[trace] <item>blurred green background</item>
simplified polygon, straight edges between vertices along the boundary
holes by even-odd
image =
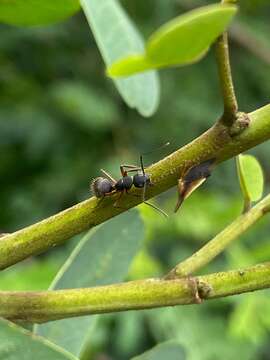
[[[151,150],[168,141],[171,146],[148,156],[145,161],[149,164],[193,139],[209,127],[221,114],[222,110],[216,66],[212,49],[200,63],[186,67],[160,71],[161,103],[155,115],[145,119],[124,104],[111,81],[105,77],[103,62],[83,14],[79,13],[68,21],[47,27],[20,28],[1,25],[0,42],[0,232],[11,232],[45,218],[89,197],[89,181],[99,175],[99,169],[104,168],[118,178],[120,163],[137,163],[139,154]],[[210,302],[202,305],[102,316],[92,342],[92,359],[127,359],[150,348],[159,342],[174,338],[180,339],[190,359],[239,359],[239,353],[243,359],[270,359],[270,305],[269,291]],[[156,212],[145,206],[140,206],[147,232],[143,250],[135,260],[130,270],[129,279],[158,276],[193,252],[232,221],[241,212],[242,203],[233,159],[219,166],[207,183],[188,199],[177,215],[172,214],[176,199],[175,188],[154,201],[170,214],[169,220],[165,220]],[[270,6],[268,0],[240,2],[241,11],[232,27],[231,46],[231,59],[235,84],[241,111],[251,111],[269,103],[270,95]],[[17,290],[46,289],[80,235],[63,246],[2,272],[0,279],[0,288]],[[255,264],[270,259],[269,219],[263,219],[203,272],[223,270]],[[145,37],[164,22],[190,8],[210,2],[177,0],[156,0],[140,1],[124,0],[122,4]],[[270,174],[268,142],[252,150],[263,165],[267,192]]]

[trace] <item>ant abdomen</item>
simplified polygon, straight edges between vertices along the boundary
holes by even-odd
[[[113,186],[111,182],[107,179],[102,177],[97,177],[99,178],[95,178],[91,183],[90,187],[93,194],[98,198],[105,196],[105,194],[109,193],[113,190]]]

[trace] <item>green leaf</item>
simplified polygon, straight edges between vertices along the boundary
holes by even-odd
[[[262,344],[266,340],[267,336],[267,332],[270,328],[264,322],[265,318],[269,317],[269,307],[270,303],[266,293],[255,293],[253,294],[247,294],[236,303],[236,305],[229,318],[229,334],[236,338],[241,339],[246,339],[256,344]]]
[[[241,188],[244,198],[246,202],[253,201],[257,201],[261,198],[263,193],[264,181],[263,172],[261,167],[258,161],[254,156],[250,155],[239,155],[237,158],[237,168],[239,180]]]
[[[169,65],[190,63],[195,61],[203,55],[212,43],[226,28],[237,10],[236,6],[217,4],[196,9],[176,18],[164,25],[149,38],[146,50],[147,58],[151,59],[154,63],[164,66]]]
[[[170,21],[162,26],[155,32],[150,37],[146,44],[146,48],[145,53],[137,54],[124,58],[114,63],[107,71],[108,75],[113,76],[125,76],[150,69],[154,69],[177,65],[184,65],[194,63],[203,57],[207,52],[209,47],[214,41],[226,28],[238,9],[235,5],[218,4],[203,7],[193,10]]]
[[[0,0],[0,22],[12,25],[24,26],[43,25],[54,23],[65,19],[71,16],[75,13],[80,9],[80,5],[78,0],[45,0]]]
[[[144,236],[144,230],[142,221],[139,216],[137,210],[132,210],[107,222],[96,230],[90,231],[79,243],[65,263],[52,284],[51,289],[60,289],[86,287],[109,284],[121,281],[126,275],[132,260],[139,250],[141,244]],[[96,320],[98,316],[86,316],[84,317],[60,320],[37,326],[35,331],[43,336],[77,356],[81,353],[83,347],[87,342],[91,330],[95,325]]]
[[[51,282],[55,275],[59,266],[56,261],[52,261],[46,258],[41,261],[32,261],[26,264],[19,264],[15,267],[11,267],[2,272],[0,280],[0,287],[1,291],[4,290],[14,291],[37,290],[43,290],[47,288]]]
[[[35,336],[30,332],[18,326],[11,322],[1,319],[0,322],[0,337],[1,341],[0,348],[0,359],[11,360],[28,360],[30,359],[47,360],[51,359],[56,360],[74,360],[78,359],[71,354],[51,343],[47,340],[39,336]]]
[[[119,59],[132,54],[144,51],[144,43],[139,33],[127,15],[116,0],[81,0],[81,4],[96,41],[107,67]],[[159,82],[156,72],[151,71],[144,74],[141,74],[124,79],[114,80],[116,87],[124,100],[130,108],[135,108],[144,116],[150,116],[156,111],[159,101]]]
[[[162,276],[162,267],[160,262],[152,256],[150,254],[145,248],[144,250],[140,251],[134,259],[129,270],[128,278],[131,280],[143,279],[153,277]]]
[[[224,305],[217,311],[217,304],[207,303],[203,312],[197,305],[192,305],[184,309],[180,307],[170,308],[165,308],[146,312],[149,328],[156,341],[167,339],[174,339],[178,341],[186,351],[188,360],[205,360],[220,359],[220,354],[222,354],[222,359],[236,359],[241,352],[241,358],[247,360],[257,359],[254,353],[254,347],[250,342],[232,338],[227,331],[227,316],[224,316]],[[178,360],[178,357],[173,358]]]
[[[134,360],[165,360],[163,359],[170,360],[182,360],[186,359],[185,353],[184,353],[182,345],[179,342],[175,341],[167,341],[169,342],[165,342],[158,345],[152,349],[140,355],[133,358],[131,359]]]
[[[82,82],[76,81],[60,81],[52,89],[51,94],[57,108],[61,110],[66,115],[67,119],[73,120],[75,122],[84,129],[92,132],[94,130],[102,130],[107,129],[113,126],[120,116],[118,112],[115,104],[110,98],[87,85]]]

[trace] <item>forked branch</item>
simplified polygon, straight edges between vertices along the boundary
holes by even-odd
[[[270,138],[270,104],[249,114],[250,123],[248,127],[238,135],[232,137],[228,128],[219,122],[195,140],[183,147],[146,169],[147,173],[151,174],[151,180],[154,185],[146,192],[146,199],[155,196],[177,184],[177,181],[184,169],[188,166],[192,167],[208,159],[215,158],[217,164],[235,156],[242,152],[252,148]],[[142,201],[140,197],[124,195],[121,209],[111,206],[115,200],[114,196],[106,198],[100,206],[98,206],[98,200],[93,197],[51,217],[11,234],[1,237],[0,242],[0,269],[3,269],[28,257],[37,254],[62,243],[73,236],[107,220],[126,210],[137,205]],[[139,190],[133,190],[137,195]]]

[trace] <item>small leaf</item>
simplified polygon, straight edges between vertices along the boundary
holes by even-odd
[[[79,243],[58,273],[50,289],[58,289],[77,288],[109,284],[122,281],[127,274],[132,260],[139,250],[144,236],[144,227],[136,209],[125,213],[107,222],[96,229],[89,232]],[[36,332],[69,351],[78,357],[88,339],[91,329],[95,326],[98,316],[96,315],[54,321],[46,324],[36,326]]]
[[[246,203],[247,202],[254,201],[258,201],[262,196],[263,192],[264,182],[263,172],[261,167],[258,161],[254,156],[250,155],[239,155],[237,158],[237,167],[240,185]]]
[[[27,360],[32,359],[47,360],[51,359],[56,360],[79,360],[71,354],[51,343],[47,340],[41,337],[35,336],[30,332],[18,326],[11,322],[1,319],[0,322],[0,337],[1,341],[0,346],[0,359],[13,360]]]
[[[43,25],[54,23],[65,19],[71,16],[75,13],[80,10],[80,5],[78,0],[45,0],[2,0],[0,3],[0,22],[12,25],[24,26]]]
[[[81,0],[81,4],[103,58],[108,67],[120,58],[130,55],[142,52],[144,51],[144,43],[141,36],[127,15],[116,0]],[[159,101],[159,81],[156,73],[152,71],[141,74],[124,79],[114,80],[116,87],[124,100],[130,108],[135,108],[144,116],[150,116],[156,111]]]
[[[183,348],[180,342],[174,341],[167,341],[169,342],[165,342],[158,345],[152,349],[140,355],[133,358],[131,359],[134,360],[165,360],[163,359],[170,360],[182,360],[186,359],[185,352],[184,354]]]
[[[146,49],[147,58],[151,59],[155,63],[164,66],[185,64],[193,62],[202,57],[212,43],[226,28],[237,10],[236,6],[230,5],[217,5],[206,6],[196,9],[176,18],[164,25],[149,38]]]
[[[193,10],[170,21],[162,26],[155,32],[150,37],[146,44],[146,48],[145,53],[139,54],[134,54],[118,61],[108,68],[107,73],[111,76],[125,76],[150,69],[156,69],[170,66],[191,64],[201,59],[206,53],[209,47],[214,41],[226,28],[237,10],[237,6],[224,4],[217,4],[203,7]]]
[[[238,302],[233,310],[230,315],[229,319],[228,330],[230,335],[241,340],[246,339],[258,345],[262,343],[267,337],[267,328],[262,320],[261,314],[264,312],[263,319],[268,312],[267,309],[269,309],[269,301],[264,293],[257,293],[255,294],[248,294]],[[268,300],[266,304],[266,300]]]

